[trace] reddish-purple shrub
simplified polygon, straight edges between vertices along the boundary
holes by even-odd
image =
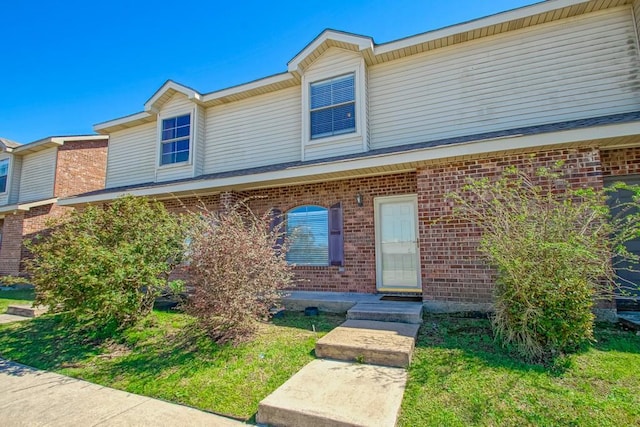
[[[259,217],[242,205],[237,205],[222,213],[206,212],[197,214],[188,252],[190,281],[195,286],[195,292],[186,310],[196,317],[209,336],[218,342],[241,341],[250,337],[258,321],[269,317],[271,308],[280,302],[282,288],[292,287],[293,273],[284,256],[285,248],[279,245],[280,227],[271,225],[280,221],[273,221],[270,211]]]

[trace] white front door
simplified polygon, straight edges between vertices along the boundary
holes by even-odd
[[[420,270],[417,221],[417,195],[412,195],[404,196],[378,197],[374,200],[376,235],[376,279],[378,291],[387,292],[421,292]]]

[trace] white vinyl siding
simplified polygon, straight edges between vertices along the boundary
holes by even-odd
[[[302,140],[304,160],[309,160],[362,152],[366,150],[366,138],[363,143],[363,135],[366,135],[366,126],[362,126],[366,121],[366,99],[364,95],[365,81],[365,71],[364,60],[360,54],[331,46],[304,71],[302,83],[304,87],[303,94],[303,133]],[[310,134],[309,111],[310,102],[309,97],[310,86],[324,80],[340,77],[350,73],[354,74],[355,97],[355,132],[322,138],[312,139]]]
[[[640,0],[635,0],[632,4],[632,11],[635,22],[636,30],[636,35],[640,40],[640,33],[638,33],[640,30]],[[640,43],[637,43],[637,45],[640,45]]]
[[[12,156],[10,163],[10,186],[7,204],[13,204],[17,203],[19,199],[20,185],[20,180],[22,168],[22,156]]]
[[[107,169],[106,184],[107,189],[121,186],[153,182],[155,177],[158,144],[157,133],[157,124],[152,122],[110,134]]]
[[[629,8],[624,7],[546,24],[409,57],[370,67],[369,74],[370,129],[372,149],[506,129],[633,111],[640,107],[640,89],[638,53],[634,25]]]
[[[300,160],[301,121],[300,117],[301,105],[301,96],[300,87],[295,87],[207,109],[206,119],[204,174],[256,167]]]
[[[205,135],[206,123],[205,108],[200,106],[196,106],[195,121],[194,128],[196,130],[193,148],[193,153],[195,160],[195,176],[201,175],[204,169],[205,153]]]
[[[23,158],[20,182],[20,188],[18,200],[21,203],[48,199],[53,197],[57,155],[57,148],[54,147],[33,153],[25,154]]]

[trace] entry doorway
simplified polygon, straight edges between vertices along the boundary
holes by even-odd
[[[403,195],[399,196],[379,197],[374,199],[374,209],[376,256],[376,284],[378,292],[409,292],[413,293],[422,292],[420,269],[420,261],[417,220],[417,195]]]

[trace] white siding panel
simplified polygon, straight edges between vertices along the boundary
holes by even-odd
[[[324,144],[320,143],[306,146],[305,160],[319,159],[344,155],[362,152],[363,150],[361,137],[356,137]]]
[[[244,100],[209,108],[206,113],[205,157],[203,170],[205,174],[256,167],[299,160],[301,156],[301,94],[300,87],[294,87]]]
[[[629,8],[620,8],[529,28],[432,52],[425,53],[370,67],[369,72],[369,89],[371,149],[512,128],[632,111],[640,108],[640,86],[638,52],[634,25]]]
[[[166,103],[161,106],[160,110],[160,114],[165,118],[172,117],[185,114],[189,112],[194,108],[195,104],[187,98],[184,94],[180,93],[175,93]]]
[[[193,165],[190,163],[176,165],[166,166],[158,168],[155,178],[156,182],[161,182],[174,180],[178,179],[189,178],[193,176]]]
[[[206,124],[206,112],[204,107],[198,106],[196,108],[196,127],[197,129],[195,145],[195,176],[201,175],[203,174],[205,158],[205,146]]]
[[[157,124],[152,122],[110,134],[107,168],[106,187],[111,188],[128,185],[153,182],[155,178],[156,153],[158,144],[157,135]]]
[[[55,175],[57,156],[57,148],[54,147],[33,153],[26,154],[23,159],[20,182],[20,189],[18,201],[21,203],[40,200],[48,199],[53,197]]]
[[[305,77],[307,77],[309,82],[313,83],[314,79],[318,77],[322,78],[326,78],[327,75],[336,75],[336,70],[346,69],[358,67],[362,59],[361,55],[352,51],[334,47],[331,47],[323,52],[304,72]]]
[[[17,203],[19,199],[20,189],[20,182],[22,167],[22,157],[13,155],[11,159],[10,168],[11,180],[9,193],[8,204],[13,204]]]

